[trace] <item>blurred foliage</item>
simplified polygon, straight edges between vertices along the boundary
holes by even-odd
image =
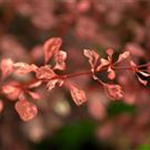
[[[135,105],[130,105],[123,103],[125,102],[119,102],[121,101],[117,102],[119,101],[115,102],[111,102],[111,106],[110,104],[107,109],[108,114],[110,117],[117,116],[123,113],[131,113],[131,114],[136,112],[136,108]]]
[[[150,150],[150,141],[149,143],[140,145],[138,149],[139,150]]]
[[[58,132],[49,139],[46,139],[41,142],[38,144],[36,144],[33,146],[35,150],[41,150],[45,149],[45,150],[49,149],[62,150],[85,150],[89,149],[94,150],[113,150],[111,147],[106,145],[106,143],[100,143],[94,136],[95,124],[96,126],[95,122],[87,120],[83,120],[83,121],[74,122],[68,125],[64,126],[57,131]]]

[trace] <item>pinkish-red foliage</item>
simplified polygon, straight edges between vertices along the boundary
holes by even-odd
[[[27,121],[35,117],[37,113],[37,109],[35,105],[32,104],[26,100],[22,100],[28,95],[33,99],[40,99],[40,95],[36,92],[31,91],[32,88],[36,88],[40,87],[42,83],[46,83],[46,86],[49,92],[57,85],[60,87],[66,82],[66,80],[72,77],[76,77],[84,75],[92,75],[93,79],[98,81],[104,88],[104,90],[109,99],[115,100],[122,99],[124,94],[123,90],[121,85],[114,83],[111,84],[103,82],[101,78],[97,76],[99,72],[105,71],[108,75],[107,74],[108,79],[113,80],[115,79],[117,70],[127,70],[132,72],[136,75],[138,79],[141,84],[146,85],[147,81],[142,79],[139,75],[140,74],[145,77],[149,77],[150,75],[147,69],[142,70],[142,66],[147,67],[147,65],[142,65],[140,66],[133,62],[129,51],[126,51],[119,55],[117,61],[114,61],[113,57],[114,51],[113,49],[107,49],[106,52],[108,56],[107,59],[102,57],[94,50],[84,49],[84,56],[88,58],[90,68],[88,71],[76,73],[72,73],[60,75],[54,70],[62,70],[60,71],[66,70],[66,64],[65,62],[67,58],[67,52],[59,50],[62,43],[61,38],[57,37],[48,39],[44,44],[43,49],[45,61],[45,65],[39,67],[35,64],[28,64],[24,62],[14,62],[10,59],[2,59],[1,64],[2,77],[4,78],[13,73],[16,75],[26,75],[32,72],[34,73],[34,79],[27,84],[21,85],[22,83],[17,82],[13,81],[6,84],[2,86],[2,92],[5,96],[11,100],[18,100],[15,105],[15,108],[19,114],[21,118],[25,121]],[[71,85],[67,86],[69,89],[74,102],[78,106],[82,104],[87,101],[86,95],[84,91],[71,84]],[[53,56],[55,62],[54,66],[46,64],[52,59]],[[125,61],[129,62],[125,67],[123,64],[119,64]]]
[[[16,102],[15,107],[16,110],[23,121],[28,121],[34,118],[37,114],[38,113],[37,108],[34,104],[31,103],[26,100],[22,99],[24,100],[20,100]]]
[[[121,86],[116,84],[104,84],[104,87],[107,95],[110,99],[115,100],[122,99],[123,97],[123,92]]]
[[[74,102],[77,104],[75,105],[79,105],[78,106],[85,102],[86,102],[86,96],[84,91],[80,89],[79,89],[76,87],[72,85],[70,88],[70,92]]]
[[[62,43],[62,42],[61,38],[57,37],[53,37],[55,38],[52,38],[46,41],[43,47],[45,56],[45,63],[47,63],[52,56],[58,52],[60,47]]]
[[[31,0],[0,0],[0,150],[27,150],[29,145],[30,141],[37,142],[52,134],[63,125],[85,119],[89,119],[96,123],[99,129],[95,131],[101,142],[105,138],[108,145],[112,145],[117,146],[116,150],[131,149],[141,149],[136,146],[149,140],[150,129],[149,125],[150,121],[150,103],[149,99],[150,87],[150,63],[148,63],[150,59],[150,1],[146,0]],[[28,123],[21,123],[22,120]]]

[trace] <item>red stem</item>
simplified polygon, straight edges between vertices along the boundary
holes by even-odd
[[[150,62],[148,62],[148,63],[140,65],[138,65],[138,69],[139,68],[150,66]]]
[[[90,70],[88,70],[86,71],[74,73],[69,73],[64,75],[56,76],[50,79],[51,80],[56,79],[60,79],[58,78],[65,80],[69,78],[70,78],[86,75],[93,75],[93,72]],[[37,82],[41,80],[38,79],[35,79],[31,81],[27,83],[26,83],[22,86],[20,87],[24,88],[28,87],[28,86]],[[132,68],[130,67],[113,67],[113,69],[118,70],[132,70]],[[104,68],[103,69],[99,71],[94,71],[97,72],[103,71],[108,69],[106,67]],[[44,82],[48,82],[50,80],[43,80]]]
[[[73,73],[72,73],[60,76],[60,78],[61,78],[65,79],[79,76],[86,75],[90,75],[94,74],[90,71],[83,71],[85,72]]]
[[[70,78],[86,75],[94,75],[94,73],[90,70],[86,70],[86,71],[74,73],[70,73],[63,75],[59,75],[52,78],[50,80],[57,79],[60,79],[58,78],[65,80],[69,78]],[[28,87],[29,86],[32,84],[37,83],[35,82],[41,81],[41,78],[40,80],[36,78],[37,79],[34,79],[26,83],[20,84],[18,87],[24,90],[26,90]],[[125,67],[116,67],[112,66],[112,69],[117,70],[128,70],[132,71],[132,68],[127,66]],[[150,64],[150,63],[146,63],[148,64],[139,65],[138,68],[144,67]],[[98,72],[103,71],[108,69],[108,67],[104,67],[103,69],[99,71],[95,71],[95,73]],[[43,82],[48,82],[49,80],[45,80],[44,78]],[[101,79],[100,82],[102,83]]]

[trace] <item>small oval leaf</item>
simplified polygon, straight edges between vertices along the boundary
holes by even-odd
[[[27,121],[31,120],[36,116],[38,112],[37,107],[33,104],[29,102],[26,100],[20,100],[16,102],[15,107],[15,108],[18,113],[20,117],[23,121]]]

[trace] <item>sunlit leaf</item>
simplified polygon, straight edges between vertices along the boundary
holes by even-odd
[[[37,107],[33,104],[29,102],[26,100],[20,100],[16,102],[15,107],[15,108],[18,113],[20,117],[23,121],[29,121],[33,119],[35,116],[36,118],[36,116],[38,112]]]
[[[2,60],[0,64],[0,68],[2,73],[2,77],[6,77],[10,75],[13,71],[13,61],[10,59],[2,59]]]
[[[113,100],[123,99],[121,98],[123,98],[123,92],[121,86],[117,84],[104,84],[104,88],[106,93],[108,97],[109,98]]]
[[[47,63],[51,58],[54,54],[58,52],[62,43],[62,42],[61,38],[57,37],[52,37],[54,38],[51,38],[45,42],[43,47],[44,51],[45,59],[45,63]]]
[[[73,101],[77,104],[75,105],[79,105],[78,106],[84,103],[85,101],[86,103],[86,96],[84,91],[80,89],[79,89],[76,87],[72,85],[70,89],[71,95],[73,99]]]
[[[36,75],[37,79],[50,79],[56,76],[56,75],[52,69],[47,65],[43,66],[42,66],[36,70]]]
[[[67,69],[66,68],[66,64],[65,61],[67,57],[67,53],[64,51],[60,51],[56,53],[54,59],[55,59],[55,63],[56,63],[54,67],[54,69],[63,70]]]

